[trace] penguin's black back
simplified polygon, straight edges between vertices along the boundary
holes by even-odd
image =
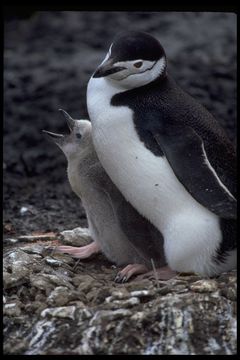
[[[157,156],[163,156],[163,153],[158,143],[153,139],[152,134],[154,128],[158,129],[159,123],[162,122],[167,128],[177,124],[190,125],[203,140],[205,149],[209,162],[211,163],[220,179],[233,195],[236,196],[236,156],[234,148],[223,129],[214,117],[199,103],[192,97],[181,89],[172,78],[166,76],[158,79],[144,86],[126,91],[113,96],[111,104],[115,106],[128,106],[133,110],[134,116],[134,124],[141,141],[143,141],[146,147],[150,150]]]
[[[134,124],[139,137],[146,147],[150,150],[157,156],[164,156],[163,151],[153,137],[154,128],[158,129],[160,122],[171,130],[171,126],[184,124],[192,127],[197,134],[203,139],[205,149],[209,162],[214,168],[221,181],[236,198],[236,154],[233,146],[223,129],[214,117],[200,104],[195,99],[178,87],[174,80],[167,76],[163,78],[160,78],[151,83],[144,86],[117,94],[112,99],[111,104],[117,106],[125,105],[131,108],[134,114]],[[223,240],[220,245],[216,255],[213,260],[217,263],[224,262],[229,251],[236,248],[236,220],[232,219],[218,218]]]

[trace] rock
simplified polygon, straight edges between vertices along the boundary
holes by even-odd
[[[32,254],[43,255],[44,251],[44,246],[42,245],[36,244],[32,244],[31,246],[27,245],[19,247],[19,249],[29,254]],[[42,256],[38,257],[41,258],[41,257]]]
[[[61,242],[62,240],[63,244],[74,246],[83,246],[88,244],[93,241],[90,235],[89,230],[88,228],[83,228],[79,227],[72,230],[67,230],[63,231],[60,233],[61,237]]]
[[[148,290],[136,290],[129,293],[126,289],[120,289],[118,290],[114,290],[111,295],[105,298],[105,302],[109,304],[109,308],[111,309],[124,308],[130,308],[136,305],[140,305],[141,299],[152,297],[156,294],[156,292]]]
[[[190,287],[191,290],[197,292],[203,293],[207,292],[207,293],[216,291],[218,288],[217,282],[214,280],[208,280],[202,279],[204,280],[199,280],[193,283]]]
[[[20,307],[19,302],[15,302],[13,303],[6,303],[3,308],[3,313],[4,315],[16,317],[20,315],[21,314],[21,310]]]
[[[28,348],[25,352],[26,355],[38,355],[42,353],[42,346],[43,348],[48,344],[49,344],[52,335],[56,330],[56,326],[54,322],[47,319],[45,319],[37,322],[33,328],[30,332],[28,336]]]
[[[73,285],[68,281],[71,280],[67,277],[65,278],[61,276],[52,274],[46,274],[42,273],[44,274],[31,275],[33,274],[30,275],[30,282],[32,285],[33,286],[38,288],[42,290],[46,290],[53,289],[56,285],[59,286],[65,286],[70,289],[73,289]]]
[[[225,287],[224,286],[221,290],[221,295],[225,296],[228,299],[232,301],[236,301],[237,299],[237,285],[236,280],[234,283],[230,283],[229,286]]]
[[[130,292],[125,288],[120,288],[122,289],[113,290],[112,293],[111,298],[119,300],[126,299],[130,297]],[[131,292],[132,297],[133,296]]]
[[[126,308],[130,308],[140,304],[140,299],[137,297],[130,297],[129,299],[119,300],[113,298],[115,297],[110,296],[106,298],[105,297],[106,304],[107,302],[110,306],[108,307],[111,309],[117,309],[122,308],[122,309]]]
[[[154,296],[154,292],[153,291],[147,290],[143,289],[145,290],[140,290],[132,291],[131,294],[130,292],[131,296],[139,298],[145,298],[152,297]]]
[[[41,274],[37,275],[31,275],[30,278],[30,282],[31,286],[37,288],[46,292],[46,294],[49,294],[51,290],[53,290],[55,286],[54,285],[53,283],[49,281],[49,279],[44,276],[42,276],[46,274]]]
[[[53,249],[52,254],[50,257],[52,259],[54,259],[63,263],[72,266],[70,267],[74,267],[76,263],[76,259],[75,261],[71,256],[66,254],[54,252],[56,251]]]
[[[100,304],[105,301],[105,299],[111,295],[111,287],[105,286],[103,287],[94,287],[86,294],[87,300],[91,303],[96,304]],[[79,287],[78,288],[79,290]]]
[[[46,308],[48,307],[48,306],[44,300],[43,302],[41,298],[41,301],[35,299],[33,302],[29,303],[25,306],[25,313],[30,314],[28,315],[37,317],[40,316],[41,312]],[[36,297],[37,299],[37,296]]]
[[[76,318],[78,321],[78,325],[80,325],[82,326],[84,322],[85,321],[91,318],[92,318],[93,314],[93,312],[89,309],[85,307],[80,306],[80,309],[77,302],[76,307],[77,307],[76,314]]]
[[[101,287],[101,283],[98,282],[98,280],[87,274],[79,274],[72,279],[73,284],[76,286],[78,286],[78,291],[81,291],[85,293],[85,294],[89,292],[93,287]]]
[[[59,267],[59,266],[63,265],[63,262],[53,258],[49,257],[45,257],[45,262],[49,265],[53,267]]]
[[[114,310],[98,310],[92,318],[89,324],[90,326],[98,324],[103,322],[108,323],[114,320],[119,319],[130,316],[132,314],[130,310],[120,309],[118,309]]]
[[[69,291],[68,287],[58,286],[50,293],[47,299],[47,303],[52,306],[63,306],[73,300],[79,299],[85,302],[86,302],[86,298],[84,294],[76,291]]]
[[[20,212],[20,213],[22,216],[26,214],[29,210],[27,207],[21,207]]]
[[[74,316],[76,308],[75,306],[63,306],[61,307],[50,308],[44,309],[41,313],[41,317],[49,317],[62,318],[66,318],[74,320],[75,318]]]
[[[145,289],[149,289],[149,290],[154,288],[154,287],[153,283],[149,280],[148,279],[144,279],[140,280],[136,279],[136,280],[132,282],[132,281],[123,285],[121,284],[118,285],[119,288],[126,288],[129,292],[134,291]],[[166,284],[164,281],[164,285]]]
[[[19,286],[29,281],[29,274],[34,270],[34,265],[38,265],[37,262],[36,257],[28,255],[23,251],[19,249],[16,249],[9,252],[4,256],[3,263],[3,280],[4,288],[8,289],[12,287]]]
[[[7,245],[11,245],[16,244],[19,240],[15,238],[5,238],[3,241],[3,243]]]

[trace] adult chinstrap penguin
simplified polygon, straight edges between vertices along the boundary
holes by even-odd
[[[158,40],[143,32],[125,32],[116,37],[111,45],[106,57],[90,79],[87,92],[87,100],[88,110],[92,124],[94,145],[101,163],[110,177],[125,197],[136,209],[156,226],[163,236],[165,253],[168,263],[172,269],[182,272],[195,272],[203,275],[212,276],[236,267],[236,156],[234,147],[217,121],[206,109],[177,85],[167,72],[167,62],[164,50]]]

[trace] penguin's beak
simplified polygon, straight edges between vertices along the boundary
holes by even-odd
[[[59,134],[51,132],[44,130],[41,131],[46,134],[48,139],[49,139],[55,143],[60,146],[64,143],[64,139],[68,138],[67,137],[67,135]],[[72,132],[74,128],[75,122],[75,120],[71,118],[71,116],[65,111],[61,109],[58,110],[64,115],[64,116],[67,122],[68,126],[70,130],[70,132]]]
[[[49,139],[55,143],[59,145],[63,142],[64,138],[64,135],[60,134],[58,134],[54,133],[44,130],[41,131],[46,134],[48,138]]]
[[[125,69],[124,67],[116,66],[114,66],[114,59],[110,58],[104,62],[99,66],[95,72],[92,77],[94,78],[98,78],[107,76],[115,73]]]
[[[75,122],[67,112],[62,109],[59,109],[59,110],[64,116],[67,122],[67,124],[71,132],[73,130]]]

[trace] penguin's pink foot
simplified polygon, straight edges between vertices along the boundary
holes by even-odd
[[[163,267],[159,268],[156,268],[155,272],[154,270],[147,272],[142,275],[140,275],[136,278],[140,279],[151,278],[159,280],[168,280],[172,278],[177,275],[177,272],[172,270],[170,267],[166,266]]]
[[[101,251],[100,246],[95,242],[93,242],[85,246],[80,247],[64,246],[64,245],[56,247],[56,249],[54,249],[58,252],[65,253],[72,255],[74,258],[85,259],[86,259],[100,252]]]
[[[139,264],[129,264],[119,272],[118,273],[114,281],[118,283],[124,283],[126,282],[134,275],[146,273],[148,270],[148,269],[145,265]]]

